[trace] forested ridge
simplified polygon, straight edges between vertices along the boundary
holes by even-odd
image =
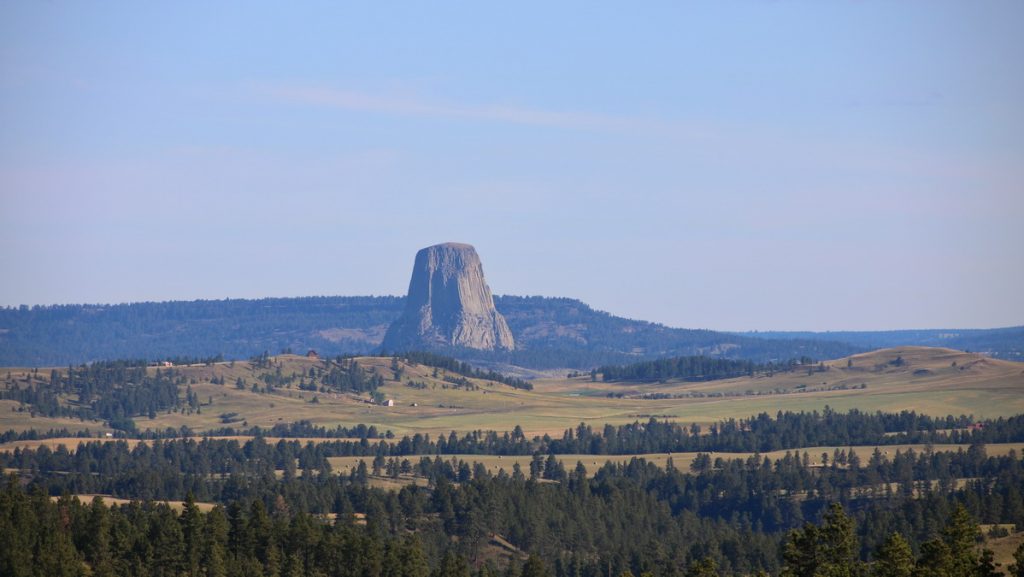
[[[314,297],[153,302],[110,305],[47,305],[0,308],[0,366],[55,366],[119,358],[165,359],[172,355],[242,359],[268,351],[315,349],[323,355],[364,354],[377,351],[385,330],[403,311],[405,297],[361,297]],[[562,298],[495,296],[495,306],[506,318],[516,340],[518,350],[506,353],[453,349],[434,351],[461,358],[539,368],[569,367],[587,369],[603,364],[619,364],[664,356],[704,354],[767,361],[794,357],[835,358],[861,351],[861,347],[819,340],[771,340],[706,330],[681,329],[618,317],[593,309],[578,300]]]
[[[980,443],[967,451],[877,454],[863,462],[845,451],[825,467],[810,466],[799,450],[773,461],[755,455],[747,459],[695,461],[691,470],[663,469],[638,459],[588,472],[582,464],[567,468],[538,454],[527,472],[516,467],[493,474],[481,466],[437,456],[401,461],[389,459],[335,473],[311,444],[283,441],[270,445],[258,438],[248,442],[184,439],[141,444],[131,449],[123,442],[89,444],[76,452],[24,449],[5,455],[2,466],[17,472],[0,495],[0,573],[7,575],[129,574],[134,575],[483,575],[618,576],[624,574],[695,575],[768,573],[812,577],[842,558],[851,575],[888,575],[895,533],[905,542],[895,558],[906,566],[905,577],[931,575],[985,577],[985,556],[975,551],[975,536],[953,540],[979,522],[1024,525],[1024,467],[1018,455],[988,456]],[[82,504],[66,496],[54,503],[47,495],[102,493],[146,502],[109,508],[99,502]],[[426,479],[427,486],[409,484],[397,490],[374,489],[371,478],[385,471],[387,476]],[[496,538],[514,546],[510,564],[494,554]],[[185,500],[181,515],[153,500]],[[202,514],[191,501],[219,503],[213,511]]]
[[[297,349],[312,348],[331,354],[369,352],[379,343],[372,335],[374,327],[387,327],[400,313],[404,304],[403,297],[313,297],[152,302],[118,304],[44,305],[0,308],[0,366],[47,366],[77,364],[107,359],[130,358],[163,359],[173,355],[203,357],[220,355],[229,359],[245,359],[266,351],[278,352],[289,347]],[[325,332],[334,328],[352,329],[336,333]]]
[[[1015,326],[1002,328],[984,329],[957,329],[953,328],[920,330],[864,331],[835,331],[817,332],[795,331],[764,331],[740,333],[746,336],[768,339],[792,340],[790,339],[838,341],[870,349],[894,347],[909,345],[939,347],[986,353],[998,358],[1017,361],[1024,360],[1024,326]]]
[[[163,359],[171,356],[216,357],[242,360],[266,351],[314,349],[328,356],[377,352],[386,327],[402,313],[405,297],[384,296],[342,297],[312,297],[151,302],[108,305],[90,304],[0,307],[0,366],[55,366],[119,358]],[[998,358],[1019,359],[1024,352],[1024,328],[974,330],[808,333],[727,333],[708,330],[674,328],[650,322],[622,318],[592,308],[575,299],[539,297],[497,296],[494,304],[506,319],[517,343],[517,351],[498,353],[453,349],[434,351],[461,358],[539,368],[572,368],[589,370],[600,365],[619,365],[671,356],[704,356],[749,360],[762,363],[806,356],[817,359],[833,359],[876,348],[898,345],[944,346],[984,352]]]

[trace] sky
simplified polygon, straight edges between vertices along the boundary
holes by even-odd
[[[815,1],[414,3],[2,2],[0,11],[0,306],[324,295],[405,294],[416,250],[448,240],[475,244],[494,294],[570,296],[613,314],[681,327],[726,330],[864,330],[1024,325],[1024,2],[1009,1]]]

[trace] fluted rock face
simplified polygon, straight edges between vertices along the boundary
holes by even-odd
[[[486,350],[503,349],[514,350],[514,339],[503,316],[495,309],[491,292],[485,281],[481,262],[474,248],[469,244],[447,243],[424,248],[417,253],[408,293],[406,308],[402,316],[389,327],[383,342],[386,351],[400,351],[443,348],[452,346]]]

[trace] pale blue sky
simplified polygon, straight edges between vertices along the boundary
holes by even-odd
[[[721,329],[864,329],[1007,326],[1024,320],[1024,2],[910,2],[478,3],[276,3],[4,2],[0,13],[0,305],[241,297],[405,293],[415,250],[436,242],[459,241],[476,245],[495,294],[570,296],[612,313],[679,326]]]

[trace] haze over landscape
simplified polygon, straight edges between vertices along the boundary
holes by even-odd
[[[585,3],[475,7],[448,5],[389,7],[309,3],[302,6],[117,3],[101,11],[85,4],[11,2],[0,8],[0,252],[0,304],[101,303],[276,296],[402,294],[411,253],[449,239],[473,243],[484,257],[496,294],[568,296],[619,315],[678,326],[734,330],[863,330],[1008,326],[1024,323],[1023,227],[1024,207],[1024,84],[1015,55],[1024,52],[1020,2],[899,2],[652,4],[630,11]]]
[[[470,4],[10,2],[0,4],[0,577],[1024,577],[1024,74],[1024,2],[746,1],[712,2]]]

